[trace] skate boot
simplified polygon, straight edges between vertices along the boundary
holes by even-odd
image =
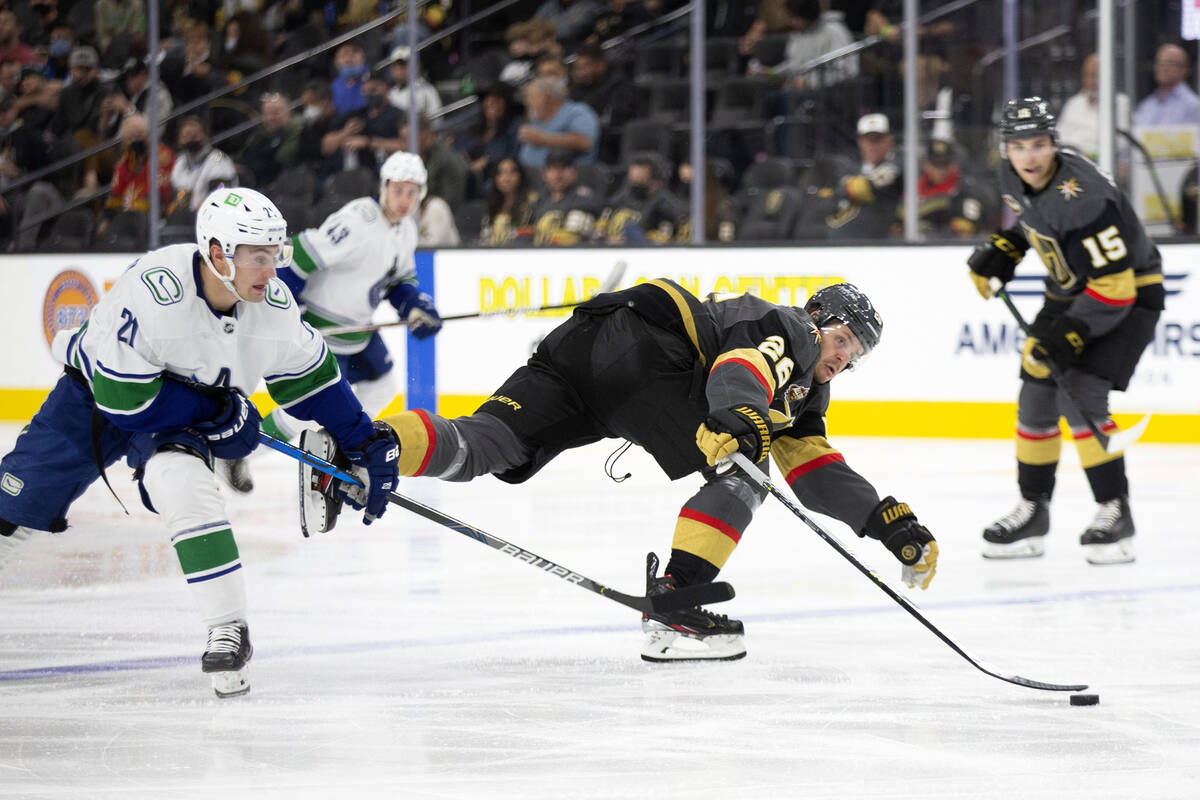
[[[985,529],[983,533],[984,544],[983,557],[997,559],[1038,557],[1044,554],[1044,538],[1049,528],[1049,506],[1046,500],[1021,499],[1013,510]]]
[[[699,606],[670,612],[644,614],[642,624],[646,637],[641,656],[643,660],[654,662],[714,660],[735,660],[745,656],[743,622],[710,612]],[[674,579],[670,576],[656,577],[659,560],[653,552],[647,555],[647,597],[671,591],[676,588]]]
[[[343,494],[338,490],[341,482],[329,475],[301,461],[299,467],[300,516],[302,533],[306,538],[312,533],[325,533],[334,528],[343,503]],[[349,469],[349,461],[342,456],[332,435],[324,428],[317,430],[308,429],[301,433],[299,448],[344,469]]]
[[[230,623],[214,626],[209,629],[207,645],[201,660],[202,671],[211,675],[214,692],[220,698],[234,697],[248,693],[250,689],[247,665],[254,651],[248,637],[248,625],[243,621],[237,620]]]
[[[1080,541],[1085,551],[1086,560],[1092,565],[1102,565],[1130,563],[1135,560],[1133,541],[1135,530],[1127,498],[1121,497],[1100,504],[1094,519],[1081,536]]]
[[[218,475],[222,477],[232,490],[240,494],[247,494],[253,491],[254,483],[248,465],[248,459],[243,458],[229,460],[221,459],[216,460],[215,469]]]

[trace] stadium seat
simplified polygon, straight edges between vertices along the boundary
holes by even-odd
[[[480,235],[483,218],[486,212],[486,204],[484,200],[470,200],[460,204],[454,210],[455,224],[460,236],[463,246],[469,246],[475,244]]]
[[[340,172],[333,175],[328,189],[329,193],[350,198],[375,195],[378,190],[378,179],[376,173],[372,170],[360,167],[356,169]]]
[[[671,131],[669,127],[656,120],[635,120],[625,124],[622,130],[621,141],[621,164],[627,163],[631,155],[640,151],[651,151],[656,152],[665,157],[670,157]]]
[[[737,232],[737,241],[781,241],[790,239],[800,214],[803,196],[800,190],[792,187],[779,187],[768,189],[751,188],[744,191],[736,203],[741,212]]]
[[[87,207],[70,209],[56,218],[44,247],[47,251],[62,253],[87,251],[92,245],[97,223],[94,213]]]
[[[781,157],[770,157],[751,163],[742,176],[742,189],[759,189],[764,190],[793,185],[795,177],[793,164],[789,159]]]
[[[98,243],[98,249],[107,252],[136,252],[146,250],[148,243],[148,233],[149,229],[148,216],[144,211],[126,210],[117,213],[110,221],[106,232]]]

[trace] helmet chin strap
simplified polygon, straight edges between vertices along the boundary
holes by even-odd
[[[228,277],[222,275],[216,270],[215,265],[212,263],[209,252],[202,255],[202,260],[210,273],[222,283],[225,288],[237,298],[240,302],[250,303],[251,301],[241,296],[235,287],[233,281],[236,275],[236,267],[231,258],[226,258],[225,261],[229,268],[230,273]]]

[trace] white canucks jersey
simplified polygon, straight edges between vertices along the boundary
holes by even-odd
[[[97,406],[112,415],[133,417],[148,407],[159,392],[164,372],[206,385],[236,388],[249,396],[264,378],[272,398],[286,408],[341,380],[337,363],[319,335],[301,319],[298,307],[287,287],[277,277],[271,280],[263,303],[237,302],[230,316],[216,313],[196,290],[202,265],[196,245],[180,244],[151,251],[134,262],[93,309],[87,322],[75,331],[61,332],[55,339],[55,353],[84,374],[92,386]]]
[[[328,217],[319,227],[307,229],[294,238],[292,269],[307,281],[299,299],[305,309],[305,320],[318,329],[333,326],[370,324],[374,311],[393,287],[402,282],[416,283],[414,257],[418,236],[417,226],[410,215],[390,226],[377,200],[372,197],[361,197],[350,202]],[[337,354],[353,354],[364,349],[371,333],[328,336],[329,347]]]

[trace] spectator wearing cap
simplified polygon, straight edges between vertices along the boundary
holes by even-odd
[[[578,184],[574,155],[569,151],[557,149],[547,152],[541,173],[544,187],[534,204],[531,214],[534,230],[534,244],[542,246],[570,246],[590,241],[598,218],[603,209],[604,201],[587,186]]]
[[[362,46],[352,41],[343,44],[335,51],[334,62],[335,76],[331,84],[331,92],[334,106],[339,115],[345,116],[364,107],[363,84],[368,71]]]
[[[16,15],[8,9],[2,9],[0,13],[0,61],[11,59],[17,62],[23,66],[36,64],[38,60],[35,50],[21,39],[22,28]]]
[[[551,148],[568,151],[577,163],[590,163],[596,160],[600,131],[599,120],[594,110],[585,104],[567,100],[567,90],[553,79],[539,78],[528,83],[525,92],[525,102],[528,112],[528,121],[518,128],[517,136],[521,144],[518,157],[523,166],[538,169],[544,166],[546,157]]]
[[[387,95],[388,102],[397,109],[406,112],[409,107],[411,97],[415,93],[417,100],[416,107],[418,111],[432,117],[443,107],[437,89],[425,79],[418,63],[418,71],[410,84],[409,48],[401,46],[392,50],[390,71],[392,86]]]
[[[210,191],[220,184],[233,186],[237,183],[236,165],[228,155],[210,145],[206,128],[200,117],[192,115],[186,117],[180,122],[177,140],[178,145],[177,156],[171,175],[171,185],[174,195],[166,214],[170,214],[177,209],[184,208],[196,211]]]
[[[469,166],[464,158],[450,147],[435,131],[431,119],[426,115],[418,114],[418,154],[426,165],[428,193],[441,197],[453,210],[466,201]],[[399,150],[409,150],[409,130],[407,117],[402,117],[399,129]]]
[[[839,157],[832,165],[834,178],[827,183],[809,190],[815,197],[805,215],[819,215],[824,219],[805,227],[815,234],[835,239],[879,239],[887,237],[895,221],[896,209],[903,190],[901,172],[893,153],[894,141],[887,116],[881,113],[871,113],[861,116],[856,125],[858,158]]]
[[[273,182],[283,170],[296,163],[299,153],[299,144],[302,122],[292,115],[288,98],[280,93],[269,93],[262,98],[260,105],[260,124],[249,137],[238,156],[238,162],[250,169],[258,186],[265,186]]]
[[[620,140],[617,134],[637,113],[636,94],[628,89],[628,82],[611,68],[604,49],[597,43],[585,43],[580,49],[571,67],[571,99],[586,105],[596,112],[601,133],[597,158],[606,163],[615,163],[619,158]]]
[[[68,61],[71,80],[61,91],[58,106],[50,125],[51,133],[58,138],[72,139],[80,149],[88,149],[100,143],[100,115],[102,98],[108,93],[99,81],[99,58],[95,49],[89,46],[79,46],[71,52]],[[92,193],[99,189],[101,171],[107,175],[111,170],[115,158],[110,149],[88,157],[83,163],[83,192]]]
[[[638,153],[632,159],[627,169],[625,185],[607,202],[592,237],[608,244],[664,244],[689,241],[691,236],[690,214],[687,205],[664,186],[671,169],[657,153]]]
[[[981,231],[994,229],[998,222],[999,200],[994,190],[990,190],[985,183],[976,181],[961,169],[959,150],[956,144],[950,140],[934,138],[927,142],[920,157],[921,174],[918,180],[919,208],[919,231],[923,238],[934,240],[965,239],[979,236]],[[901,234],[906,205],[902,202],[897,207],[897,219],[892,233]]]
[[[110,195],[105,204],[105,215],[110,217],[121,211],[148,211],[152,183],[149,173],[148,143],[149,137],[149,122],[144,115],[135,114],[123,119],[120,130],[120,139],[122,154],[114,169]],[[153,182],[158,191],[161,207],[165,209],[170,203],[172,191],[170,178],[174,163],[174,152],[164,144],[160,142],[158,150],[158,173]]]
[[[94,8],[94,20],[97,43],[102,51],[107,51],[114,38],[120,35],[126,36],[131,40],[145,38],[146,29],[145,0],[96,0]]]
[[[787,10],[793,32],[789,35],[785,48],[785,59],[774,67],[755,66],[749,71],[750,75],[764,76],[782,82],[785,89],[794,90],[816,89],[835,85],[858,75],[859,60],[857,55],[851,55],[813,70],[803,69],[806,63],[853,43],[854,37],[845,23],[843,12],[831,10],[822,12],[820,0],[787,0]]]
[[[520,146],[517,136],[518,120],[522,110],[515,102],[511,87],[503,83],[495,83],[477,93],[479,112],[476,123],[465,133],[455,138],[454,148],[467,158],[477,186],[482,186],[486,176],[491,174],[502,159],[516,156]]]

